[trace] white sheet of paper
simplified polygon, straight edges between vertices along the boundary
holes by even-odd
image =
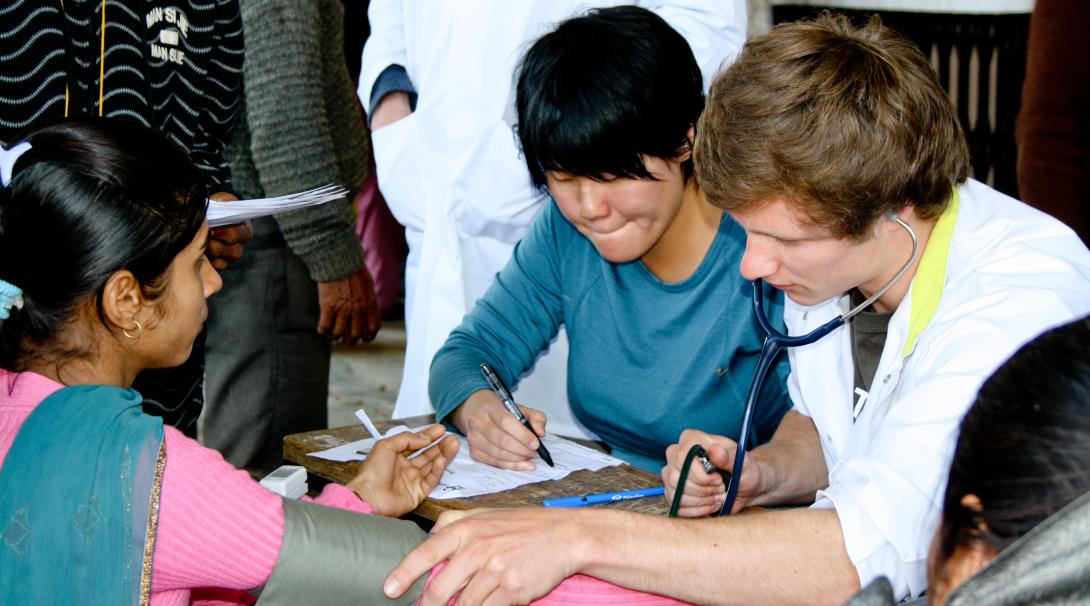
[[[539,459],[534,460],[537,468],[532,472],[504,470],[475,461],[470,457],[468,445],[465,438],[460,436],[461,446],[457,454],[445,471],[439,483],[429,496],[436,499],[464,498],[508,490],[529,483],[560,479],[575,471],[584,470],[596,471],[606,467],[620,465],[624,461],[557,436],[547,435],[542,440],[551,453],[556,467],[550,467]],[[373,446],[375,439],[371,438],[344,444],[322,451],[309,454],[314,457],[341,462],[365,459],[365,455],[356,452],[362,450],[366,452]],[[386,437],[405,431],[415,431],[422,428],[410,429],[403,426],[397,426],[386,433]]]
[[[207,219],[210,227],[218,227],[242,222],[246,220],[280,213],[344,198],[349,193],[343,187],[328,185],[293,194],[269,198],[228,201],[208,200]]]
[[[347,443],[322,451],[310,453],[310,456],[338,462],[358,461],[363,460],[378,439],[374,437]],[[390,429],[381,437],[390,437],[408,431],[417,431],[424,428],[411,429],[403,425],[399,425]],[[358,451],[363,451],[363,455]]]

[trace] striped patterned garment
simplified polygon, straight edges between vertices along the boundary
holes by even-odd
[[[8,0],[0,9],[0,140],[7,146],[14,142],[22,130],[61,118],[66,112],[66,87],[68,92],[68,115],[98,115],[101,77],[104,116],[127,117],[156,128],[187,149],[205,176],[210,193],[230,189],[230,174],[223,152],[235,119],[241,94],[241,70],[243,59],[243,35],[237,0]],[[103,5],[105,9],[105,53],[102,38]]]

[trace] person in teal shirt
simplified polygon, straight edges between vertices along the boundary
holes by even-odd
[[[747,391],[759,357],[762,335],[750,310],[751,286],[737,272],[745,247],[745,232],[726,214],[707,203],[692,173],[691,150],[695,124],[704,106],[702,75],[685,40],[659,17],[639,7],[599,9],[563,23],[534,43],[523,59],[517,77],[518,134],[533,182],[552,197],[493,284],[433,358],[428,391],[439,419],[466,433],[473,458],[505,469],[533,469],[539,437],[545,435],[546,417],[539,411],[519,403],[537,435],[524,428],[489,389],[479,366],[488,362],[508,385],[514,386],[564,325],[569,336],[568,393],[574,416],[628,463],[657,473],[665,464],[665,449],[688,427],[737,438]],[[755,414],[756,444],[769,440],[790,405],[785,386],[787,363],[782,360],[774,369]],[[777,290],[764,303],[782,326],[783,297]]]

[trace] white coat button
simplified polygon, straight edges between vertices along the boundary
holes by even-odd
[[[882,382],[887,385],[891,378],[891,376],[892,375],[888,374],[886,375],[885,375]]]
[[[808,313],[810,312],[804,312],[802,317],[804,321],[808,319]]]

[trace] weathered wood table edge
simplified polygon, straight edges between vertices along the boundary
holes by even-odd
[[[442,511],[450,509],[469,509],[481,507],[503,508],[524,506],[539,507],[545,498],[549,498],[629,490],[661,486],[661,477],[626,464],[620,466],[604,468],[596,472],[584,471],[576,472],[560,480],[529,484],[510,490],[470,498],[437,500],[428,498],[414,513],[434,521]],[[359,462],[336,462],[308,456],[312,453],[369,437],[361,426],[348,426],[288,435],[284,440],[284,458],[307,469],[311,473],[344,485],[358,473]],[[654,515],[665,515],[668,508],[663,497],[649,497],[594,506],[634,511]],[[382,432],[399,423],[413,428],[433,422],[433,417],[423,416],[376,424]]]

